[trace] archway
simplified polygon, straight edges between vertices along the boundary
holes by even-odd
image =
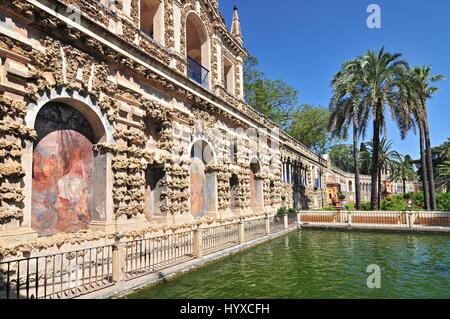
[[[188,65],[188,77],[207,88],[209,87],[209,46],[209,37],[206,29],[201,19],[193,11],[186,16],[186,46]]]
[[[230,183],[230,207],[232,210],[238,208],[238,196],[239,180],[237,175],[233,173],[231,177],[230,178],[229,185]]]
[[[48,235],[60,232],[74,232],[87,228],[92,220],[100,221],[105,219],[103,204],[95,202],[96,198],[105,197],[106,157],[101,155],[94,154],[93,145],[104,139],[106,134],[99,118],[94,114],[87,112],[80,103],[71,104],[53,101],[45,104],[37,114],[34,127],[37,133],[37,139],[34,144],[32,172],[32,184],[31,227],[41,235]]]
[[[161,207],[163,199],[162,197],[164,189],[166,189],[165,183],[166,181],[166,173],[163,167],[155,166],[148,166],[145,173],[145,197],[144,210],[147,220],[152,221],[161,221],[165,217],[161,211]]]
[[[252,208],[262,208],[264,200],[263,197],[263,180],[261,177],[261,165],[258,159],[255,157],[251,159],[250,166],[249,176],[250,182],[250,203]]]
[[[201,217],[208,213],[217,212],[217,177],[215,172],[211,171],[207,171],[207,165],[215,163],[215,157],[212,149],[206,141],[202,140],[198,140],[191,148],[190,184],[190,194],[191,214],[195,217]]]

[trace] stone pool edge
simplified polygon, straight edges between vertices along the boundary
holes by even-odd
[[[178,276],[204,266],[220,259],[240,252],[248,249],[260,244],[282,236],[294,231],[299,230],[300,226],[296,226],[253,240],[204,256],[199,259],[194,259],[144,276],[126,281],[118,283],[113,286],[75,298],[76,299],[111,299],[120,298],[147,287]]]

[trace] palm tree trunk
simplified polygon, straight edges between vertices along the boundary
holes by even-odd
[[[379,209],[381,205],[382,193],[382,169],[381,165],[379,165],[378,172],[378,201]]]
[[[424,132],[423,123],[421,119],[418,122],[419,129],[420,145],[420,152],[422,171],[421,169],[422,185],[423,189],[424,205],[424,209],[426,210],[430,210],[429,193],[429,187],[427,175],[427,166],[425,157],[425,149]]]
[[[424,111],[424,134],[426,154],[427,175],[428,179],[429,187],[430,207],[433,211],[437,210],[436,195],[434,178],[434,174],[432,158],[432,152],[430,138],[429,133],[429,129],[427,116],[426,109]]]
[[[358,138],[358,132],[356,123],[353,121],[354,126],[353,127],[353,146],[354,158],[355,180],[355,205],[357,210],[361,210],[361,200],[360,179],[360,174],[359,159]]]
[[[382,105],[379,101],[376,106],[377,109],[376,112],[373,125],[373,148],[372,152],[371,175],[371,210],[379,210],[378,191],[378,185],[379,157],[380,135],[380,114]]]
[[[403,190],[403,194],[406,194],[406,180],[404,177],[402,181]]]

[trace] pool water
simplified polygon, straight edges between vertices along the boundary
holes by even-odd
[[[418,234],[315,230],[307,230],[303,229],[265,243],[238,254],[227,257],[197,270],[129,295],[125,298],[153,299],[158,298],[182,299],[240,298],[450,298],[450,236],[435,234]],[[368,289],[367,278],[372,275],[370,282],[374,284],[374,270],[367,272],[368,265],[378,265],[380,269],[380,288]]]

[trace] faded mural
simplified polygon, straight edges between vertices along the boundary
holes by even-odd
[[[205,166],[202,160],[195,157],[191,159],[190,180],[190,190],[191,208],[191,212],[194,217],[199,217],[204,215],[205,211],[205,191],[206,181]]]
[[[94,165],[93,146],[93,133],[89,124],[81,113],[67,105],[59,103],[52,103],[44,106],[38,114],[35,125],[38,136],[33,155],[32,202],[32,228],[42,235],[47,235],[59,232],[74,232],[87,227],[91,219],[92,188],[93,182],[92,178]]]

